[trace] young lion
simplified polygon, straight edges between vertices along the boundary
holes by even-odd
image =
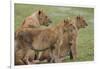
[[[60,47],[62,43],[63,35],[62,37],[64,30],[67,28],[64,26],[67,26],[67,22],[68,21],[64,20],[61,22],[56,26],[52,27],[48,27],[44,29],[39,28],[41,29],[37,28],[26,28],[28,29],[24,28],[21,30],[21,33],[26,33],[26,32],[31,34],[33,36],[30,38],[32,41],[32,47],[34,51],[39,51],[37,52],[42,51],[44,51],[48,49],[50,49],[50,57],[53,59],[51,61],[57,62],[61,62],[59,59]],[[27,35],[26,37],[23,38],[26,39]]]
[[[47,16],[43,10],[40,10],[33,13],[33,14],[25,18],[24,22],[22,23],[21,27],[39,27],[40,25],[44,25],[48,26],[49,24],[50,22],[51,24],[51,21],[49,17]]]
[[[71,35],[68,29],[72,29],[73,28],[70,24],[68,19],[66,19],[66,23],[67,22],[64,26],[64,28],[63,35],[61,35],[63,39],[62,38],[62,43],[59,49],[60,49],[59,56],[61,62],[64,60],[67,54],[70,50],[70,44],[69,46],[70,41],[69,43],[70,35]],[[47,51],[43,51],[42,56],[41,54],[40,60],[48,60],[49,63],[50,61],[50,50],[45,50]],[[60,26],[60,25],[59,24],[59,26]],[[68,34],[68,32],[69,32],[69,33]],[[56,53],[56,50],[55,51]]]
[[[70,58],[75,60],[77,56],[77,43],[78,31],[82,28],[84,28],[89,25],[87,24],[85,19],[83,18],[85,17],[80,16],[76,16],[76,17],[70,20],[70,22],[73,26],[75,29],[72,29],[71,32],[71,37],[72,37],[71,41],[71,45]]]
[[[23,21],[23,23],[21,24],[21,26],[19,26],[19,28],[16,30],[15,35],[16,38],[19,38],[19,36],[17,35],[18,32],[20,32],[21,29],[23,28],[26,28],[27,29],[27,28],[39,27],[40,25],[45,25],[48,26],[50,22],[51,23],[52,21],[50,20],[50,18],[44,13],[43,10],[39,10],[33,13],[33,14],[25,18],[25,20]],[[22,58],[21,57],[23,57],[26,52],[26,55],[28,55],[28,52],[32,53],[31,49],[28,49],[26,47],[27,44],[29,44],[29,43],[27,43],[27,42],[31,42],[32,40],[31,41],[29,37],[30,35],[28,35],[25,33],[23,34],[25,38],[26,37],[25,40],[22,39],[18,39],[17,40],[15,39],[15,49],[16,49],[15,54],[17,54],[17,55],[14,56],[16,57],[16,61],[15,64],[17,63],[17,64],[26,64],[21,60]],[[26,45],[23,45],[24,42],[26,42]],[[23,42],[22,44],[20,41],[22,40]],[[25,50],[26,50],[24,53],[24,48],[26,48]],[[18,56],[18,54],[21,55],[21,57]],[[26,34],[28,37],[25,36],[25,34]],[[30,46],[30,45],[27,45]],[[26,41],[28,41],[26,42]],[[29,55],[30,56],[30,54]],[[17,36],[18,36],[18,37]],[[17,47],[16,47],[17,46]],[[26,50],[27,49],[27,50]],[[20,52],[20,53],[19,52]],[[34,53],[34,52],[33,52]]]
[[[39,10],[35,12],[31,15],[25,18],[21,25],[20,25],[16,31],[16,34],[19,30],[20,32],[20,29],[25,28],[33,28],[40,27],[40,25],[43,25],[48,26],[49,24],[49,23],[53,22],[49,19],[51,18],[47,16],[43,10]]]

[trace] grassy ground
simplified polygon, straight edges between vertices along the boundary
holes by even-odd
[[[21,24],[25,17],[31,15],[33,12],[42,8],[51,18],[53,22],[53,24],[55,24],[59,22],[61,20],[66,18],[70,16],[70,17],[80,15],[84,16],[88,24],[88,27],[84,29],[82,29],[79,31],[78,42],[78,57],[76,61],[89,61],[94,60],[94,9],[92,8],[88,8],[72,7],[58,7],[50,6],[36,5],[20,4],[15,4],[15,29],[17,29],[20,24]],[[70,62],[70,61],[68,58],[66,61]]]

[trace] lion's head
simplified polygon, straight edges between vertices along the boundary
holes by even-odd
[[[38,19],[41,25],[45,25],[48,26],[50,22],[51,23],[52,22],[50,18],[43,10],[39,10],[37,16],[38,14]]]
[[[88,27],[88,25],[85,19],[83,19],[85,18],[81,16],[77,16],[76,19],[76,24],[78,28],[85,28],[87,25]]]

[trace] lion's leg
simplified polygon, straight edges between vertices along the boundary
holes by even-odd
[[[70,49],[69,55],[70,53],[70,59],[73,59],[72,51]]]
[[[57,63],[62,62],[59,56],[59,51],[58,53],[59,49],[57,48],[55,48],[54,52],[53,50],[53,54],[52,59],[53,57],[52,62]]]
[[[28,65],[32,63],[29,62],[29,58],[28,57],[24,57],[23,60],[25,63],[26,64]]]
[[[71,59],[75,60],[77,56],[77,51],[76,40],[73,40],[72,43],[70,53],[70,59]]]
[[[25,65],[25,63],[20,59],[16,61],[15,64],[16,65]]]
[[[57,41],[56,45],[55,43],[55,48],[53,52],[54,62],[59,63],[63,61],[60,59],[60,52],[61,54],[60,50],[61,51],[60,47],[61,48],[63,42],[63,38],[61,36]]]
[[[51,57],[50,63],[53,63],[54,59],[54,55],[53,50],[50,50],[50,59]]]
[[[38,55],[37,59],[39,60],[41,57],[43,53],[44,52],[39,52]]]

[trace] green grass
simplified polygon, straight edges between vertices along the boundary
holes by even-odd
[[[78,40],[78,47],[77,45],[78,49],[78,57],[76,61],[90,61],[94,60],[94,10],[93,8],[89,8],[75,7],[62,7],[58,6],[60,7],[54,6],[49,6],[39,5],[19,4],[15,4],[15,31],[22,22],[25,18],[26,17],[32,14],[33,12],[42,8],[51,18],[53,22],[53,24],[55,24],[59,22],[61,20],[66,18],[70,16],[70,17],[80,15],[84,16],[88,24],[88,27],[84,28],[86,29],[82,29],[79,31]],[[66,61],[70,62],[72,60],[67,59]]]

